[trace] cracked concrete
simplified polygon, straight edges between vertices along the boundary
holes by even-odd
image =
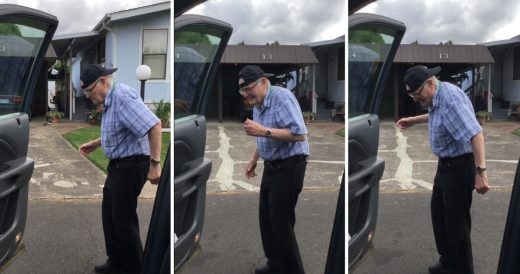
[[[385,159],[385,171],[380,186],[380,192],[401,192],[405,191],[422,192],[431,191],[437,166],[437,158],[431,151],[426,124],[416,125],[404,131],[396,129],[394,121],[382,121],[380,131],[379,156]],[[503,130],[520,126],[519,122],[507,121],[491,121],[483,126],[486,146],[486,164],[488,168],[488,177],[492,190],[511,189],[518,161],[520,148],[520,138],[511,134],[509,130]]]

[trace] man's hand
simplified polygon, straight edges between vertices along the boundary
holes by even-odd
[[[255,169],[257,165],[257,161],[253,160],[250,160],[248,163],[246,171],[246,176],[248,179],[256,176]]]
[[[80,146],[79,151],[81,155],[85,156],[89,155],[92,151],[96,150],[100,145],[98,142],[99,138],[98,140],[91,141],[83,144]]]
[[[407,118],[403,118],[399,120],[398,120],[395,126],[396,127],[402,130],[406,130],[408,128],[414,125],[413,118],[411,117],[405,117]]]
[[[266,128],[254,121],[247,118],[243,126],[245,131],[247,135],[258,137],[259,136],[265,136]]]
[[[157,165],[150,164],[149,172],[147,176],[147,179],[153,184],[158,184],[160,180],[161,172],[161,168],[160,164],[155,164]]]
[[[481,174],[477,174],[475,180],[475,190],[478,192],[476,193],[485,194],[490,188],[488,183],[488,179],[486,174],[485,172]]]

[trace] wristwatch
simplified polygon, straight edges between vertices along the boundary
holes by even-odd
[[[269,127],[267,130],[266,128],[265,135],[266,137],[270,137],[272,133],[271,129]]]
[[[485,167],[477,166],[476,168],[477,174],[481,175],[482,173],[486,171],[486,168]]]
[[[150,162],[152,166],[158,166],[156,165],[160,164],[160,160],[157,160],[152,158],[150,161]]]

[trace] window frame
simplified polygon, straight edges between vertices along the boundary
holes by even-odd
[[[144,63],[145,56],[164,56],[165,62],[164,74],[163,78],[151,78],[147,81],[158,82],[164,82],[168,81],[169,76],[171,67],[169,60],[170,53],[171,37],[170,28],[167,26],[147,26],[141,28],[140,35],[140,65],[148,65]],[[144,34],[146,30],[165,30],[167,35],[166,54],[144,54]]]

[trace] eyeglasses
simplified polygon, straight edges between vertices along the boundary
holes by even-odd
[[[87,88],[83,89],[83,92],[88,93],[92,92],[92,90],[96,87],[98,83],[101,78],[98,78],[94,83],[91,88]]]
[[[413,99],[414,99],[418,98],[421,94],[425,86],[428,82],[429,81],[425,81],[421,86],[421,87],[419,92],[411,93],[407,94]]]
[[[260,79],[259,79],[255,81],[253,85],[249,87],[245,87],[241,89],[239,89],[238,93],[242,95],[243,96],[244,96],[251,93],[252,89],[260,82]]]

